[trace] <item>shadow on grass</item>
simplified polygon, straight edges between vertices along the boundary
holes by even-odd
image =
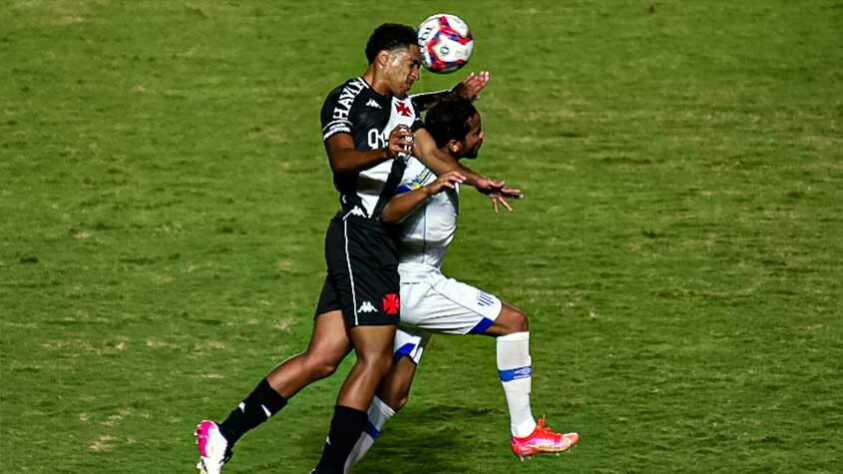
[[[490,416],[500,416],[498,410],[440,405],[414,408],[412,405],[394,417],[386,426],[382,435],[367,456],[357,465],[355,472],[371,474],[391,474],[397,472],[433,473],[456,472],[466,472],[466,461],[457,454],[471,448],[473,452],[480,445],[488,443],[493,444],[487,437],[465,428],[473,420],[485,419]],[[315,439],[309,435],[301,440],[310,443]]]

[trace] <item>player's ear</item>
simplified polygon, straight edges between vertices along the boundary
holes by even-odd
[[[451,139],[447,145],[449,151],[454,155],[459,155],[463,150],[463,143],[455,139]]]
[[[382,50],[380,51],[379,51],[376,57],[376,61],[379,65],[382,68],[386,67],[389,63],[390,53],[390,51],[386,50]]]

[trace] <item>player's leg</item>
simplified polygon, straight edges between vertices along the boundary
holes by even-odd
[[[529,348],[529,338],[528,323],[526,315],[517,309],[503,302],[499,315],[484,333],[496,337],[497,366],[507,402],[510,416],[511,430],[513,437],[524,437],[530,435],[535,429],[537,425],[536,421],[532,414],[530,396],[531,392],[532,366]]]
[[[557,434],[544,424],[544,418],[536,422],[532,412],[531,403],[532,363],[529,348],[529,326],[526,314],[511,305],[503,303],[498,316],[483,333],[496,337],[497,363],[499,374],[509,409],[512,437],[511,445],[514,453],[523,459],[542,452],[558,452],[566,450],[578,442],[580,436],[576,433]]]
[[[419,327],[427,331],[449,334],[482,334],[494,336],[497,340],[497,358],[498,368],[509,408],[512,436],[523,437],[533,432],[537,425],[530,408],[531,372],[531,363],[529,351],[529,337],[527,316],[517,308],[503,303],[495,296],[452,278],[448,278],[438,272],[428,272],[415,286],[425,291],[417,299],[415,311],[405,311],[402,322]]]
[[[408,357],[400,357],[398,360],[393,362],[393,366],[384,381],[381,387],[378,391],[377,398],[395,412],[400,411],[407,403],[417,367],[418,362]]]
[[[306,351],[289,359],[274,369],[267,377],[270,386],[279,394],[287,399],[291,398],[300,390],[309,384],[331,375],[336,371],[338,365],[351,349],[351,343],[346,330],[341,311],[335,310],[317,316],[310,342]]]
[[[343,473],[344,467],[353,448],[367,424],[367,411],[372,403],[376,390],[390,369],[393,343],[395,331],[395,325],[356,326],[349,331],[357,359],[339,393],[328,437],[324,446],[322,456],[314,472],[320,474],[338,474]]]
[[[392,367],[379,388],[367,413],[368,420],[364,431],[360,436],[346,462],[345,469],[346,473],[350,472],[351,467],[359,461],[371,448],[380,435],[387,421],[406,405],[416,370],[424,348],[429,340],[429,334],[421,333],[411,333],[399,328],[396,332]]]
[[[536,421],[532,413],[530,397],[532,381],[532,366],[529,348],[529,326],[526,314],[514,307],[503,303],[496,297],[464,283],[431,273],[426,281],[431,286],[422,299],[418,310],[408,315],[404,322],[420,327],[427,331],[451,334],[483,334],[496,337],[498,370],[510,413],[513,452],[521,457],[543,452],[556,452],[564,450],[577,442],[578,438],[576,434],[563,435],[550,431],[544,424],[543,420]],[[414,314],[419,316],[417,321],[410,320]]]
[[[239,440],[242,435],[266,421],[285,406],[287,401],[307,385],[332,374],[350,349],[350,343],[346,334],[341,311],[332,311],[316,317],[312,334],[308,347],[305,351],[288,359],[273,369],[243,401],[229,415],[220,425],[220,430],[231,446]]]
[[[485,330],[484,334],[497,337],[516,333],[529,331],[529,323],[527,315],[520,310],[506,303],[502,303],[500,312],[489,327]]]
[[[222,423],[218,424],[210,420],[203,420],[197,428],[196,435],[200,458],[198,467],[210,474],[218,473],[231,456],[234,444],[247,432],[266,421],[284,407],[289,399],[305,386],[334,372],[337,366],[350,350],[350,341],[347,334],[341,311],[337,309],[335,290],[328,278],[322,292],[310,341],[306,350],[282,363],[267,375],[257,386],[228,416]]]

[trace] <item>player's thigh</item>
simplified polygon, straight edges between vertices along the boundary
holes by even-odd
[[[349,332],[352,345],[359,360],[366,362],[383,362],[385,358],[387,364],[391,361],[391,357],[394,341],[396,326],[391,324],[384,324],[382,325],[362,325],[351,328]]]
[[[484,332],[501,313],[502,304],[498,298],[475,287],[451,278],[447,278],[440,274],[435,274],[425,281],[402,284],[402,323],[436,333],[455,334],[459,335]]]
[[[342,311],[338,310],[333,310],[318,315],[315,317],[313,329],[306,353],[311,357],[317,358],[329,364],[335,364],[340,362],[351,349],[351,342],[345,324]]]
[[[334,219],[327,234],[325,252],[329,276],[334,285],[339,303],[349,326],[397,323],[400,309],[399,293],[398,257],[394,242],[389,235],[355,219],[341,220]]]

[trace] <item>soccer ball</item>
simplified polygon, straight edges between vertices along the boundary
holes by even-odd
[[[431,16],[422,22],[418,30],[418,39],[424,67],[435,73],[448,73],[458,70],[467,63],[472,53],[474,45],[473,37],[466,22],[454,15],[442,13]]]

